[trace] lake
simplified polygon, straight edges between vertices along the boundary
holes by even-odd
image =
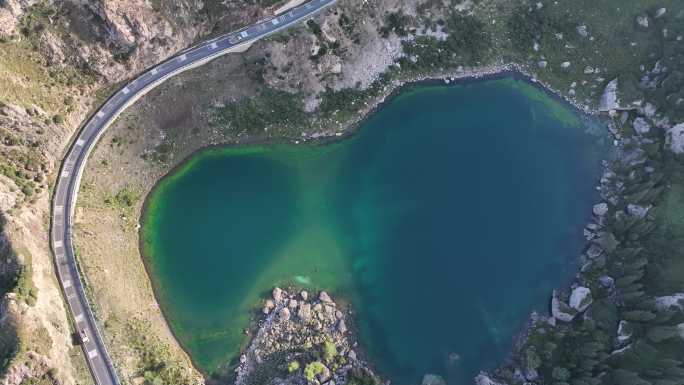
[[[248,338],[244,334],[273,285],[323,289],[351,304],[362,347],[378,373],[398,385],[419,384],[425,373],[441,374],[450,385],[470,383],[479,370],[493,368],[510,354],[514,336],[522,330],[532,310],[546,312],[551,290],[568,282],[577,269],[576,261],[583,245],[582,230],[598,197],[595,188],[607,150],[605,133],[565,106],[524,81],[504,78],[457,85],[420,84],[407,87],[366,120],[352,137],[326,145],[273,144],[209,149],[195,155],[159,182],[147,200],[141,233],[144,257],[161,307],[174,333],[198,367],[206,373],[222,372],[234,362]]]

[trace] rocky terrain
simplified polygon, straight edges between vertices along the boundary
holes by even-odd
[[[240,364],[236,370],[235,385],[266,384],[280,385],[311,384],[380,384],[381,382],[358,356],[355,350],[357,345],[352,336],[347,324],[350,312],[338,306],[325,291],[320,292],[317,298],[310,298],[308,292],[302,291],[298,294],[291,294],[277,287],[273,289],[271,299],[266,300],[262,311],[265,317],[259,324],[258,330],[246,352],[240,358]]]
[[[651,353],[677,351],[676,329],[682,321],[675,293],[683,293],[680,218],[684,212],[676,196],[684,194],[680,155],[684,150],[684,74],[684,10],[677,0],[570,1],[340,0],[336,7],[303,25],[256,44],[245,55],[225,57],[170,81],[138,102],[103,137],[85,172],[77,213],[76,246],[95,310],[124,383],[200,383],[204,381],[172,337],[157,305],[138,250],[137,224],[144,197],[158,179],[194,151],[208,145],[277,139],[293,141],[340,135],[400,84],[427,76],[452,78],[499,69],[510,62],[585,110],[601,112],[614,137],[619,158],[608,162],[600,185],[602,197],[586,230],[588,244],[581,272],[571,287],[554,294],[551,318],[537,316],[517,357],[495,374],[477,377],[480,384],[535,382],[581,385],[604,382],[670,385],[684,370],[676,358]],[[122,81],[201,38],[255,21],[279,5],[267,0],[191,1],[128,0],[62,1],[0,0],[0,203],[2,234],[0,266],[0,369],[6,369],[0,384],[91,383],[71,330],[53,271],[47,236],[50,190],[63,150],[84,117]],[[658,360],[637,365],[644,351]]]

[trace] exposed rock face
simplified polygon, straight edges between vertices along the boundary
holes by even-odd
[[[20,19],[29,7],[37,2],[37,0],[2,0],[0,3],[0,35],[10,35],[15,29]]]
[[[569,306],[574,309],[578,312],[582,312],[586,310],[591,304],[593,300],[590,289],[585,287],[578,287],[573,289],[569,302]]]
[[[607,112],[619,109],[619,102],[617,94],[618,84],[618,80],[619,79],[615,78],[606,85],[605,89],[600,101],[600,105],[599,110],[602,112]]]

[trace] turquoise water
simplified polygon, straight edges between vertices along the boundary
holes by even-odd
[[[419,384],[425,372],[443,375],[450,385],[470,383],[480,369],[493,367],[509,354],[513,337],[523,327],[531,310],[545,311],[550,291],[568,280],[576,268],[573,263],[582,248],[581,228],[589,218],[604,149],[574,113],[524,82],[506,79],[456,86],[421,85],[408,88],[365,122],[354,137],[325,146],[280,145],[214,149],[198,154],[159,184],[149,199],[142,229],[144,252],[161,306],[175,334],[198,366],[208,374],[229,366],[246,340],[243,334],[261,300],[275,284],[323,288],[352,303],[363,349],[380,374],[399,384]]]

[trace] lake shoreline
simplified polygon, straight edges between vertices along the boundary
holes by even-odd
[[[153,277],[149,263],[149,254],[146,249],[143,231],[152,199],[167,178],[191,166],[190,162],[200,153],[219,151],[232,148],[257,145],[270,146],[280,144],[299,144],[304,143],[315,146],[331,144],[348,139],[360,131],[360,126],[391,101],[400,95],[409,87],[418,85],[457,86],[478,83],[483,81],[510,78],[525,82],[544,92],[548,96],[572,108],[573,112],[586,119],[596,119],[596,111],[588,112],[589,107],[577,104],[564,97],[558,92],[528,75],[519,67],[515,65],[506,65],[485,68],[473,71],[441,76],[426,76],[404,81],[392,83],[388,91],[384,93],[356,116],[343,124],[345,128],[342,135],[332,135],[314,138],[310,137],[297,140],[287,137],[266,139],[250,137],[241,140],[237,143],[229,143],[205,146],[194,151],[179,162],[157,180],[151,188],[145,197],[141,212],[138,234],[140,254],[148,276],[152,284],[154,295],[158,304],[160,298],[158,285]],[[171,332],[196,369],[205,376],[207,383],[212,383],[211,374],[202,370],[170,326],[169,319],[163,308],[158,306]],[[515,355],[516,341],[525,337],[513,337],[511,357]],[[529,332],[530,324],[528,320],[519,335],[524,336]],[[245,344],[251,344],[252,337]],[[567,283],[558,286],[566,287]]]

